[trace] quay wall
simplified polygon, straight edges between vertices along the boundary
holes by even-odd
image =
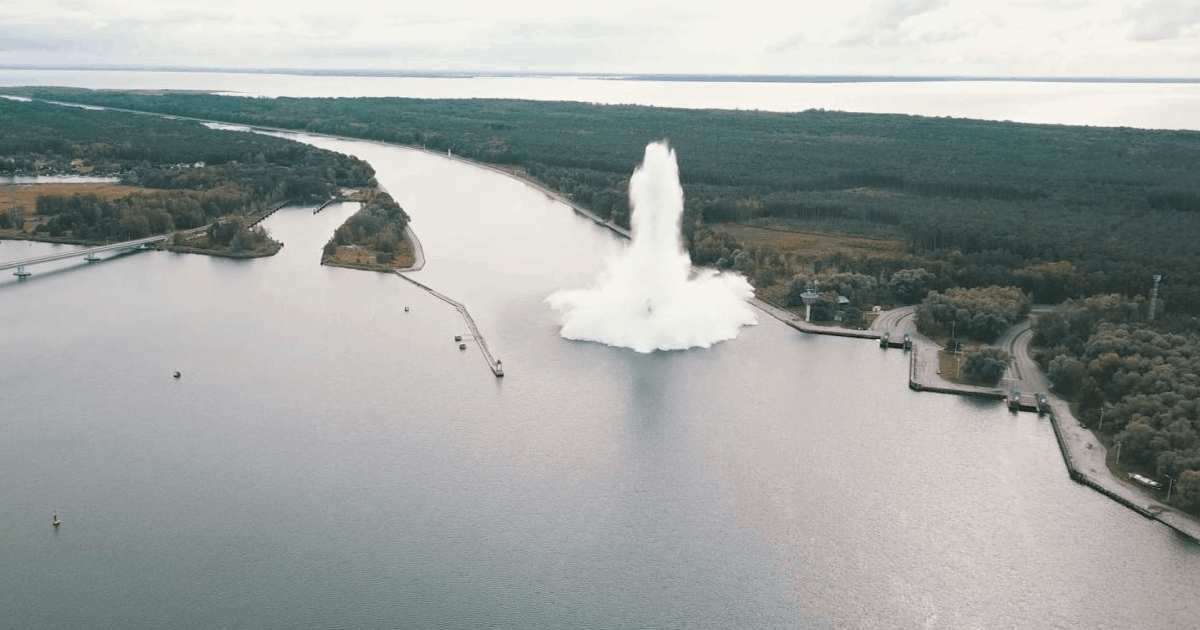
[[[1138,499],[1146,498],[1141,493],[1129,489],[1127,494],[1118,491],[1120,482],[1114,477],[1098,479],[1085,474],[1076,463],[1077,456],[1073,453],[1073,443],[1066,438],[1059,413],[1052,404],[1047,412],[1053,432],[1069,476],[1073,481],[1092,489],[1145,517],[1156,520],[1193,541],[1200,542],[1200,522],[1168,507],[1150,502],[1146,505],[1139,504]],[[934,385],[935,377],[930,373],[935,368],[923,362],[922,351],[928,352],[932,346],[927,340],[922,344],[914,343],[911,352],[908,380],[911,390],[972,396],[1001,400],[1007,399],[1007,393],[1000,389],[979,387],[949,383]],[[823,327],[803,326],[780,317],[780,319],[797,330],[810,333],[844,337],[878,339],[880,335],[856,331],[832,330]],[[1037,411],[1036,405],[1021,404],[1020,410]],[[1081,449],[1085,446],[1081,443],[1074,446]]]

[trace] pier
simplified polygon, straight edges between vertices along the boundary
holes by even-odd
[[[334,203],[349,200],[345,197],[341,196],[334,196],[336,197],[331,197],[323,202],[312,211],[312,214],[317,214],[328,206]]]
[[[277,204],[257,214],[249,215],[247,218],[248,227],[253,227],[267,218],[289,203],[285,201]]]
[[[471,332],[473,338],[479,347],[483,356],[487,362],[489,368],[496,377],[503,377],[504,373],[501,362],[494,357],[473,319],[464,305],[420,282],[413,279],[398,271],[393,271],[396,275],[424,290],[435,297],[451,305],[460,313]]]

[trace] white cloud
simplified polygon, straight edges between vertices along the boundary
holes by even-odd
[[[374,68],[387,69],[815,74],[1156,75],[1199,76],[1195,52],[1200,49],[1200,0],[1068,0],[1064,1],[1000,0],[857,0],[729,1],[617,0],[586,4],[546,0],[381,4],[367,1],[249,0],[109,0],[100,6],[85,0],[47,0],[13,4],[0,14],[0,64],[149,63],[198,66]]]
[[[1125,16],[1130,23],[1129,38],[1135,41],[1156,41],[1183,38],[1196,38],[1200,33],[1200,1],[1187,2],[1183,0],[1159,0],[1126,5]]]

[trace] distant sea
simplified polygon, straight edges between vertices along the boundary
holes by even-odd
[[[996,79],[946,77],[744,76],[639,75],[405,74],[318,74],[313,71],[276,71],[0,68],[0,86],[56,85],[96,89],[145,90],[192,90],[257,97],[370,97],[531,99],[684,108],[792,112],[812,109],[969,118],[1029,123],[1200,130],[1200,81],[1187,79],[1087,78],[1030,78]]]

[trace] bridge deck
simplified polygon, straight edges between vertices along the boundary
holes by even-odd
[[[164,241],[172,237],[171,233],[146,238],[83,249],[31,258],[17,261],[0,262],[0,271],[72,258],[85,256],[96,253],[108,251],[137,248],[143,245]]]

